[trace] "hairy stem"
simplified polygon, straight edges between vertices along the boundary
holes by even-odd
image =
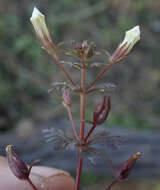
[[[72,84],[74,86],[76,86],[76,84],[72,79],[68,72],[67,72],[65,68],[59,59],[57,55],[58,54],[53,53],[55,54],[52,55],[58,65],[64,73],[65,75]]]
[[[91,83],[87,89],[87,92],[93,87],[96,82],[97,81],[101,78],[106,71],[110,69],[110,67],[114,64],[112,63],[111,63],[107,65],[105,69],[101,71],[93,82]]]
[[[76,126],[72,116],[72,114],[71,109],[68,105],[67,108],[69,116],[71,122],[74,135],[77,140],[79,140],[79,138]]]
[[[32,182],[30,178],[27,179],[27,180],[30,185],[31,185],[34,190],[38,190],[38,189]]]
[[[81,87],[82,91],[80,97],[80,117],[81,121],[80,128],[80,140],[81,142],[84,141],[85,124],[85,111],[86,99],[85,82],[85,74],[86,72],[85,63],[86,65],[84,57],[82,57],[82,63],[83,67],[81,69]],[[82,171],[83,159],[82,157],[81,159],[81,148],[79,148],[78,153],[78,162],[77,169],[76,184],[76,188],[74,189],[79,190],[80,188],[80,179]]]

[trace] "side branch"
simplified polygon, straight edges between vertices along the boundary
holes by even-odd
[[[74,86],[76,86],[76,84],[72,79],[68,72],[66,70],[63,65],[60,61],[57,55],[58,54],[53,53],[55,54],[52,54],[53,57],[58,65],[64,73],[65,75],[72,84]]]
[[[105,69],[100,72],[96,78],[89,86],[87,89],[87,92],[91,89],[96,82],[97,81],[101,78],[106,71],[110,69],[110,67],[114,64],[112,63],[111,63],[107,65]]]
[[[84,140],[84,143],[86,143],[89,137],[92,133],[96,127],[96,125],[94,124],[89,131],[86,136]]]
[[[71,108],[68,106],[67,105],[67,109],[69,116],[71,122],[74,135],[77,140],[79,140],[79,137],[75,123],[72,116]]]

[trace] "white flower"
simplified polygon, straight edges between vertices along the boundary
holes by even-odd
[[[110,61],[113,63],[117,63],[123,59],[131,50],[135,44],[136,42],[140,40],[140,30],[139,26],[136,26],[130,30],[127,31],[125,35],[125,37],[123,41],[118,47],[111,57],[110,56]]]
[[[45,17],[35,6],[32,14],[32,18],[31,16],[30,20],[33,25],[34,29],[37,35],[38,33],[39,37],[44,38],[44,35],[48,36],[49,34],[48,28],[47,28],[45,20]]]
[[[140,28],[139,26],[135,26],[135,27],[131,29],[126,32],[125,37],[123,41],[120,45],[120,47],[124,46],[124,44],[127,48],[128,46],[128,51],[130,51],[135,44],[136,42],[140,40]]]
[[[42,45],[50,54],[54,53],[55,49],[55,47],[53,43],[52,38],[48,29],[46,25],[45,18],[45,17],[35,6],[31,17],[30,20],[33,26],[37,37],[40,41]]]

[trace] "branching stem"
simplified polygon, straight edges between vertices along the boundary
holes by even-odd
[[[55,53],[52,55],[58,65],[64,73],[65,75],[72,84],[74,86],[76,86],[76,84],[72,79],[68,72],[67,72],[65,68],[59,59],[56,53]]]
[[[96,125],[94,124],[89,131],[86,136],[84,140],[84,143],[86,143],[89,137],[92,133],[96,127]]]
[[[97,81],[101,78],[106,71],[110,69],[110,67],[114,64],[112,63],[111,63],[107,65],[105,69],[101,71],[93,82],[91,83],[87,89],[87,92],[93,87],[96,82]]]
[[[74,135],[77,140],[79,140],[79,138],[76,126],[74,121],[73,118],[72,114],[71,109],[68,105],[67,108],[69,116],[71,122]]]
[[[80,95],[80,117],[81,121],[80,128],[80,141],[83,142],[84,140],[85,124],[85,114],[86,98],[85,81],[85,76],[86,70],[85,66],[86,64],[84,56],[82,56],[82,59],[81,59],[83,67],[81,69],[81,89],[82,91]],[[79,190],[80,188],[80,179],[82,171],[83,158],[81,158],[81,148],[79,148],[78,153],[78,161],[77,170],[76,183],[75,190]]]

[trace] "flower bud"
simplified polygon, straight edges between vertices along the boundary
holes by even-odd
[[[32,14],[32,18],[31,16],[30,20],[33,26],[37,37],[40,41],[42,45],[44,48],[45,49],[46,49],[48,53],[52,54],[54,53],[56,48],[55,47],[53,43],[51,35],[46,25],[45,18],[45,17],[35,6]]]
[[[117,63],[125,57],[130,52],[133,47],[137,42],[138,41],[140,40],[140,31],[139,26],[136,26],[130,30],[127,31],[125,35],[125,37],[123,41],[118,47],[111,57],[110,56],[110,61],[113,63]]]
[[[83,43],[81,44],[76,44],[75,49],[74,53],[75,51],[79,57],[83,56],[87,59],[88,59],[92,58],[95,52],[96,45],[94,43],[90,43],[90,45],[87,41],[83,41]]]
[[[130,159],[123,163],[120,168],[119,168],[117,172],[116,177],[118,180],[122,181],[128,178],[129,175],[136,162],[136,161],[141,155],[140,151],[139,153],[138,151],[137,153],[131,156]]]
[[[107,99],[107,105],[106,102],[106,96],[104,96],[103,100],[96,106],[93,117],[93,120],[96,125],[100,125],[100,124],[104,123],[107,118],[111,107],[110,98],[109,96]]]
[[[95,108],[93,117],[95,121],[96,119],[100,113],[104,110],[106,102],[106,97],[105,95],[103,99]]]
[[[9,167],[15,176],[19,179],[23,180],[27,180],[29,178],[29,174],[30,172],[27,166],[23,161],[24,160],[21,160],[19,156],[14,152],[13,147],[12,145],[8,145],[6,148],[7,158]]]
[[[85,54],[87,59],[92,58],[94,54],[96,46],[94,43],[91,43],[91,45],[90,43],[85,51]]]
[[[65,89],[63,92],[63,104],[66,108],[67,106],[71,107],[71,103],[70,92],[68,89]]]

